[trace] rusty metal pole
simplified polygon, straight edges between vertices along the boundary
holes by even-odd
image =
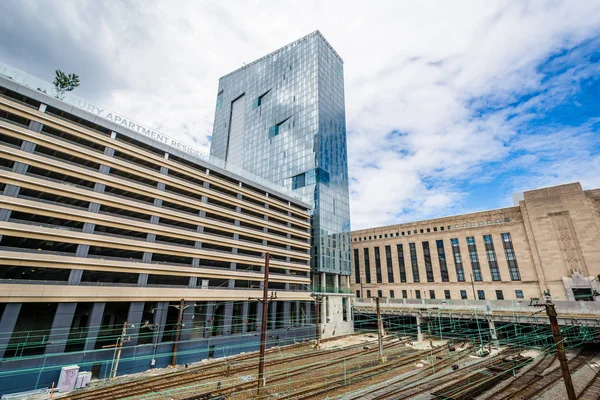
[[[183,316],[184,308],[185,308],[184,304],[185,300],[181,299],[180,301],[178,319],[176,326],[176,330],[174,340],[173,348],[173,352],[170,364],[171,367],[175,367],[177,358],[178,344],[180,337],[181,328]]]
[[[117,351],[115,363],[112,375],[112,379],[116,378],[117,374],[117,371],[121,355],[121,353],[126,334],[127,326],[127,321],[125,321],[123,325],[122,332],[117,345]]]
[[[384,362],[385,360],[383,354],[383,342],[382,325],[380,309],[380,297],[375,298],[376,302],[377,322],[378,339],[379,353],[380,362]]]
[[[270,252],[265,252],[265,262],[264,281],[263,288],[262,311],[261,331],[260,348],[259,368],[258,377],[258,391],[257,395],[258,399],[262,399],[264,384],[264,365],[266,344],[268,305],[269,304],[268,297],[269,262]]]
[[[574,388],[566,356],[564,351],[563,340],[557,320],[557,315],[554,304],[549,300],[545,303],[546,312],[549,318],[554,341],[556,345],[557,353],[567,394],[569,400],[576,400],[577,398]]]

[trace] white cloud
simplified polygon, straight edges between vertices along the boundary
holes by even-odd
[[[84,78],[79,92],[143,123],[154,126],[200,148],[208,149],[219,77],[318,28],[345,60],[346,95],[351,185],[351,206],[354,229],[449,213],[468,196],[460,187],[468,180],[484,182],[494,176],[484,168],[488,162],[500,162],[517,149],[535,152],[542,142],[531,139],[516,140],[520,125],[533,116],[527,106],[504,108],[479,116],[473,111],[477,106],[502,104],[548,85],[535,67],[552,53],[578,44],[600,33],[600,2],[583,1],[482,2],[476,1],[431,2],[265,1],[183,1],[171,2],[139,0],[130,2],[62,2],[35,1],[12,3],[12,12],[26,16],[24,29],[37,29],[35,34],[52,38],[38,45],[59,49],[65,44],[55,39],[68,32],[70,49],[59,53],[88,71],[78,71]],[[556,157],[552,176],[535,169],[536,163],[524,156],[505,165],[527,169],[536,179],[530,182],[541,185],[567,179],[597,182],[580,169]],[[563,95],[564,86],[554,85],[553,91],[529,100],[549,106]],[[590,153],[582,159],[588,172],[598,167],[598,156]],[[526,185],[516,179],[510,189]],[[80,58],[89,59],[88,64],[77,64]],[[9,23],[10,11],[0,22]],[[555,132],[568,138],[573,132]],[[512,112],[519,114],[518,118],[507,119]],[[577,77],[583,71],[571,71]]]

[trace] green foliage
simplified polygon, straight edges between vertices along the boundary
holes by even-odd
[[[56,76],[53,82],[56,92],[56,98],[63,99],[66,91],[71,91],[78,87],[80,83],[79,76],[76,74],[66,74],[60,70],[56,70]]]

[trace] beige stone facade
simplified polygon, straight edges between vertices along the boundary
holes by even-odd
[[[598,290],[598,277],[600,270],[600,189],[582,190],[580,183],[573,183],[525,192],[518,206],[417,222],[352,231],[353,265],[352,287],[358,297],[379,296],[401,298],[474,299],[490,300],[540,297],[547,288],[555,300],[600,300],[593,292]],[[419,282],[415,282],[412,263],[416,261]],[[406,279],[402,279],[401,268],[403,258]],[[447,268],[447,278],[442,276],[444,260]],[[460,273],[461,263],[456,261],[462,261],[463,280]],[[455,251],[460,251],[460,256],[456,257]],[[425,257],[429,246],[429,257]]]

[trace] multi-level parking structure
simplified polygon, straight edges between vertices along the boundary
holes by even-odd
[[[304,338],[311,333],[311,300],[307,288],[310,283],[310,204],[210,162],[133,131],[73,107],[57,99],[0,77],[0,355],[5,362],[0,369],[0,389],[11,377],[4,372],[39,364],[39,357],[45,356],[45,365],[68,359],[101,376],[109,366],[102,360],[113,355],[102,347],[115,342],[127,320],[128,349],[146,345],[154,360],[160,361],[160,345],[172,341],[180,299],[185,301],[181,342],[202,350],[189,355],[190,360],[217,355],[224,346],[231,352],[240,351],[256,341],[254,333],[260,324],[261,305],[255,300],[261,296],[265,253],[270,253],[270,288],[277,293],[277,301],[270,303],[270,329],[283,329],[288,340]],[[119,368],[124,372],[147,368],[151,361],[131,359]],[[215,335],[222,342],[216,346],[208,343]],[[13,389],[31,388],[27,383],[21,383]],[[136,356],[146,350],[137,348]]]

